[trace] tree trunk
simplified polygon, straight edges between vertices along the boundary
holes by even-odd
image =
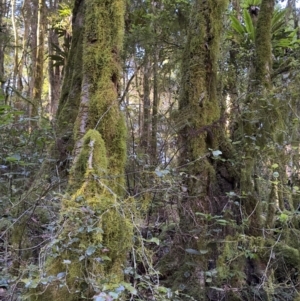
[[[145,55],[143,81],[143,123],[142,127],[141,146],[144,152],[144,154],[149,154],[150,140],[151,117],[151,104],[150,95],[151,89],[150,85],[151,77],[151,65],[150,58],[147,48],[145,51]],[[146,164],[148,164],[151,162],[147,162],[147,159],[145,155]]]
[[[275,128],[269,124],[269,117],[265,113],[265,105],[268,106],[268,93],[271,87],[272,55],[271,35],[272,17],[274,9],[274,0],[263,0],[258,17],[255,42],[255,59],[253,71],[250,75],[249,86],[249,90],[247,98],[247,104],[248,108],[245,109],[242,117],[243,121],[244,137],[244,141],[246,146],[245,151],[245,158],[241,176],[241,191],[245,196],[243,203],[245,210],[245,216],[249,221],[249,232],[251,235],[258,236],[262,235],[261,206],[259,195],[258,185],[256,185],[257,173],[259,153],[262,147],[267,144],[275,132]]]
[[[122,46],[124,5],[123,0],[98,1],[94,0],[76,0],[73,12],[73,36],[69,59],[67,64],[63,89],[58,111],[58,134],[62,143],[73,148],[73,162],[69,177],[68,194],[63,199],[60,214],[62,228],[54,247],[44,249],[49,260],[44,268],[47,276],[55,276],[64,273],[65,268],[62,263],[67,263],[66,286],[59,288],[54,282],[45,286],[41,283],[38,289],[39,293],[33,300],[63,300],[67,301],[91,298],[97,294],[105,295],[104,286],[110,291],[119,286],[123,278],[122,265],[126,259],[128,249],[132,243],[132,223],[126,216],[130,205],[122,199],[125,191],[124,170],[126,155],[126,132],[124,120],[119,108],[118,95],[118,85],[120,68],[119,55]]]
[[[181,153],[179,157],[179,169],[182,175],[182,198],[179,205],[180,225],[180,234],[176,237],[173,251],[162,260],[162,264],[165,269],[168,265],[173,267],[173,271],[164,271],[171,274],[168,279],[172,283],[182,283],[186,291],[197,300],[206,300],[206,294],[211,294],[206,285],[208,277],[206,273],[215,268],[218,254],[216,239],[225,235],[223,231],[216,231],[219,227],[208,217],[213,216],[222,216],[224,208],[231,209],[226,194],[234,190],[234,186],[236,174],[227,160],[233,157],[225,137],[223,121],[220,108],[221,103],[217,91],[217,75],[219,50],[222,25],[222,16],[228,1],[218,1],[218,5],[212,0],[205,1],[197,0],[193,8],[190,19],[189,34],[182,64],[182,71],[181,89],[179,103],[178,121],[182,126],[180,132],[180,143]],[[176,273],[173,272],[176,265]],[[193,265],[188,264],[192,261]]]
[[[151,141],[151,153],[150,151],[151,159],[151,165],[156,166],[158,162],[157,145],[158,123],[159,98],[158,87],[158,50],[157,45],[153,46],[155,47],[153,57],[153,97],[152,116],[152,120]]]
[[[44,78],[44,46],[46,23],[45,4],[45,0],[38,0],[38,12],[37,35],[37,50],[36,63],[34,73],[33,96],[32,94],[33,101],[33,105],[31,113],[31,116],[34,117],[38,116],[39,112],[42,108],[42,93]]]
[[[54,28],[48,28],[48,50],[49,54],[48,63],[49,88],[49,111],[51,119],[55,117],[57,111],[60,94],[61,84],[61,80],[62,76],[61,73],[60,66],[54,66],[54,63],[51,57],[54,53],[53,45],[59,47],[59,37]],[[58,8],[58,2],[55,0],[49,2],[49,8],[52,13],[56,12]]]
[[[18,70],[19,58],[19,39],[17,30],[16,19],[15,20],[16,14],[16,1],[14,0],[12,2],[12,21],[14,40],[14,61],[13,74],[12,85],[15,89],[17,87],[16,83],[17,83]]]
[[[5,38],[3,34],[0,37],[0,86],[0,99],[3,100],[4,98],[4,83],[6,82],[5,78],[4,69],[4,48],[6,43],[4,42]],[[0,0],[0,20],[1,32],[4,33],[5,31],[5,29],[2,22],[3,22],[4,13],[5,9],[4,7],[5,5],[4,0]]]

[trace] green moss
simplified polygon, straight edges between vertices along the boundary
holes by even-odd
[[[219,256],[217,262],[218,277],[221,284],[224,280],[224,282],[229,283],[234,287],[241,287],[245,285],[245,279],[246,277],[243,271],[245,270],[245,258],[243,255],[241,246],[237,237],[227,236],[225,240],[222,252]]]
[[[275,184],[272,184],[271,192],[270,193],[268,202],[268,206],[266,224],[267,228],[273,228],[275,216],[276,209],[276,205],[278,198],[276,191],[277,190]]]
[[[111,188],[109,176],[107,178],[108,163],[104,141],[97,130],[89,130],[83,139],[83,146],[75,165],[71,171],[72,177],[70,181],[70,197],[66,197],[63,201],[61,212],[61,216],[63,228],[55,243],[53,244],[51,253],[53,257],[48,260],[47,269],[47,276],[54,276],[66,271],[66,282],[67,288],[58,289],[58,280],[48,286],[47,295],[51,295],[56,300],[78,300],[83,297],[88,298],[94,294],[95,287],[100,287],[105,284],[111,287],[120,283],[123,279],[122,264],[126,261],[127,252],[132,244],[132,237],[133,227],[130,219],[126,217],[128,212],[131,208],[131,203],[118,201],[117,196]],[[35,300],[46,300],[43,293]],[[70,261],[70,264],[63,264],[65,260]],[[80,290],[80,296],[76,291]]]
[[[98,131],[94,130],[89,130],[84,137],[83,142],[83,147],[71,171],[70,181],[70,185],[69,189],[74,191],[74,185],[81,186],[86,179],[89,175],[92,170],[96,171],[96,175],[102,178],[107,177],[107,169],[108,163],[105,145],[103,140],[101,136]],[[89,158],[91,158],[91,165],[89,162]],[[96,151],[91,151],[94,149]]]
[[[297,294],[293,300],[294,301],[300,301],[300,296],[298,292]]]
[[[83,30],[83,25],[81,20],[83,16],[84,12],[83,5],[78,6],[80,7],[76,7],[76,14],[73,11],[73,15],[76,15],[74,24],[72,30],[72,42],[68,59],[66,64],[63,84],[57,114],[57,133],[59,137],[65,137],[72,138],[72,134],[74,125],[78,112],[80,100],[81,83],[83,74],[82,69],[83,38],[84,31]]]
[[[276,244],[275,249],[276,252],[278,252],[278,255],[282,256],[283,260],[284,258],[284,263],[287,267],[292,268],[299,268],[300,260],[299,250],[291,247],[289,245],[279,242],[281,243]]]
[[[61,220],[62,228],[57,240],[53,243],[51,251],[47,250],[50,255],[46,268],[46,274],[54,277],[53,281],[47,285],[46,293],[37,296],[36,300],[46,300],[49,295],[49,300],[80,300],[93,297],[96,289],[100,290],[105,286],[111,288],[118,285],[123,278],[122,264],[125,262],[128,250],[132,244],[133,227],[131,220],[127,218],[128,213],[132,211],[132,202],[121,199],[125,192],[124,170],[126,155],[126,131],[124,119],[119,109],[118,96],[118,85],[120,66],[118,59],[119,52],[122,46],[123,33],[124,0],[101,1],[89,0],[80,4],[79,8],[75,5],[74,10],[83,13],[74,20],[80,23],[79,30],[74,33],[74,41],[66,71],[66,77],[60,105],[58,112],[60,130],[68,135],[68,140],[72,131],[74,141],[78,142],[78,147],[75,151],[74,164],[70,172],[68,191],[63,200],[61,211]],[[61,281],[55,277],[66,271],[66,280]],[[68,92],[67,84],[75,88]],[[72,124],[65,127],[66,120]],[[62,281],[65,286],[59,285]]]
[[[223,25],[222,16],[228,1],[211,1],[195,1],[191,12],[188,39],[183,57],[182,68],[181,93],[179,99],[179,112],[180,142],[182,154],[179,165],[184,167],[180,169],[186,173],[183,180],[188,187],[188,196],[183,199],[178,209],[180,218],[179,226],[182,233],[193,233],[201,228],[201,233],[197,239],[189,242],[188,247],[185,241],[181,241],[183,249],[189,248],[203,250],[207,249],[207,236],[209,232],[208,223],[202,217],[195,214],[197,212],[215,214],[218,210],[218,205],[215,201],[221,193],[218,181],[216,169],[218,163],[209,157],[210,151],[219,149],[220,145],[222,126],[220,120],[221,113],[219,99],[217,93],[217,74],[221,29]],[[197,300],[206,294],[205,274],[208,268],[208,260],[214,261],[216,250],[209,248],[208,253],[201,256],[195,256],[180,252],[177,248],[162,260],[162,268],[166,274],[177,264],[176,272],[172,274],[168,280],[176,290],[184,286],[184,293],[194,296]]]
[[[125,190],[124,174],[124,166],[126,158],[126,128],[123,116],[119,109],[118,96],[118,85],[120,70],[120,65],[118,55],[122,46],[123,30],[124,0],[115,0],[107,2],[101,1],[89,0],[86,4],[85,35],[84,39],[83,66],[83,72],[88,77],[89,87],[89,97],[87,126],[98,130],[101,134],[105,142],[106,151],[106,155],[108,159],[108,174],[114,179],[111,183],[113,191],[119,195],[123,194]],[[81,137],[79,133],[75,131],[75,140]]]
[[[256,85],[260,85],[270,87],[271,81],[270,83],[271,78],[270,77],[272,65],[272,54],[271,35],[272,19],[274,8],[274,0],[270,0],[268,1],[262,1],[258,20],[257,24],[255,41],[256,51],[256,58],[255,67],[256,71],[255,75],[256,79]]]

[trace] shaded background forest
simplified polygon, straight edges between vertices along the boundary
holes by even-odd
[[[0,300],[208,300],[300,300],[300,216],[299,139],[300,47],[299,10],[297,1],[251,0],[171,0],[143,1],[101,0],[51,1],[38,0],[0,1],[0,248]]]

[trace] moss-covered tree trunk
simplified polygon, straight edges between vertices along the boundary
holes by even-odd
[[[84,6],[82,1],[78,1],[74,7],[73,13],[72,32],[73,36],[71,49],[67,64],[57,116],[57,123],[56,138],[49,150],[49,160],[45,160],[37,175],[34,175],[29,187],[15,207],[14,214],[17,221],[14,226],[12,233],[11,243],[16,250],[14,256],[13,273],[22,273],[20,267],[36,261],[40,248],[46,241],[43,239],[44,229],[38,225],[31,222],[32,218],[37,219],[43,224],[49,224],[53,218],[53,214],[56,210],[56,205],[52,202],[53,194],[57,189],[65,187],[66,177],[66,171],[69,167],[72,151],[74,147],[74,139],[73,135],[74,125],[78,114],[82,76],[83,46],[84,26],[83,22]],[[34,60],[37,57],[33,56]]]
[[[61,66],[55,65],[54,60],[50,57],[55,54],[54,46],[59,47],[59,37],[57,33],[54,28],[49,28],[48,33],[48,51],[49,55],[48,62],[48,66],[49,88],[49,107],[50,118],[53,119],[56,115],[59,99],[61,86],[62,72]],[[54,0],[50,0],[49,3],[49,11],[54,12],[58,10],[58,1]]]
[[[132,223],[126,217],[131,204],[123,199],[125,190],[124,175],[124,167],[126,159],[126,130],[118,99],[118,86],[120,71],[119,56],[123,43],[124,0],[99,1],[95,0],[75,0],[73,11],[73,32],[72,43],[67,63],[60,101],[57,114],[57,138],[49,153],[49,163],[45,163],[38,176],[27,194],[27,202],[19,207],[19,212],[25,210],[24,218],[20,218],[13,232],[13,242],[20,249],[26,246],[31,252],[19,253],[20,259],[36,261],[38,255],[40,260],[48,258],[40,267],[43,271],[40,275],[30,276],[30,293],[32,300],[79,300],[91,298],[106,291],[114,292],[114,289],[120,286],[123,279],[122,266],[126,259],[128,249],[132,243]],[[49,191],[63,183],[59,182],[45,185],[44,178],[54,172],[56,179],[62,177],[67,166],[69,168],[68,185],[61,185],[63,196],[61,201],[59,231],[49,244],[38,244],[44,245],[42,249],[28,246],[37,242],[28,238],[30,231],[29,223],[33,215],[47,218],[47,210],[41,206],[41,197],[31,201],[41,191],[41,187],[49,186]],[[121,291],[115,291],[115,295]]]
[[[261,201],[259,195],[259,191],[256,179],[260,176],[257,173],[259,162],[260,153],[270,141],[274,140],[274,136],[276,128],[270,119],[268,114],[276,113],[271,107],[272,105],[276,109],[276,103],[270,103],[271,82],[272,60],[271,30],[272,26],[272,17],[275,5],[274,0],[263,0],[258,17],[255,41],[255,58],[254,67],[249,82],[249,90],[247,98],[247,103],[242,117],[244,134],[243,140],[244,144],[244,161],[242,169],[241,184],[241,190],[243,197],[243,204],[245,211],[245,218],[249,220],[249,234],[257,236],[262,235],[261,206]],[[277,113],[278,122],[280,124],[280,117]],[[274,217],[268,216],[269,222]],[[275,202],[273,197],[271,203]],[[268,112],[266,115],[266,107]]]
[[[275,300],[281,296],[283,290],[289,291],[289,295],[286,299],[295,300],[286,281],[286,266],[299,265],[299,253],[296,249],[295,244],[288,239],[289,231],[286,222],[281,223],[278,213],[284,210],[282,193],[287,190],[283,187],[285,170],[281,167],[285,164],[283,147],[285,136],[285,125],[283,121],[286,117],[286,107],[276,95],[277,91],[272,82],[272,18],[275,4],[275,0],[262,0],[256,24],[255,45],[255,53],[249,77],[248,90],[242,109],[241,119],[237,130],[241,144],[237,147],[239,152],[237,165],[241,167],[241,175],[239,183],[239,203],[242,220],[236,226],[237,231],[234,236],[227,236],[224,242],[223,250],[218,259],[218,274],[221,279],[235,289],[230,292],[230,300],[253,300],[257,298],[264,301]],[[288,277],[297,281],[297,277],[292,271]],[[288,204],[288,195],[284,200]]]
[[[39,112],[41,108],[42,100],[41,102],[42,93],[44,78],[44,54],[45,50],[44,50],[46,22],[45,5],[45,0],[38,0],[38,11],[37,34],[37,42],[36,59],[36,63],[35,68],[33,71],[33,96],[32,94],[33,102],[33,106],[31,110],[31,116],[34,117],[38,116]]]
[[[140,143],[142,150],[146,155],[149,151],[150,139],[151,117],[151,102],[150,95],[151,89],[150,85],[151,77],[151,69],[150,54],[148,49],[146,49],[145,52],[143,73],[143,118],[142,133]],[[150,162],[146,162],[144,163],[148,163]]]
[[[125,216],[129,205],[122,199],[125,190],[124,183],[124,168],[126,156],[126,131],[123,117],[119,109],[118,96],[118,85],[120,68],[119,63],[119,55],[122,45],[124,4],[123,0],[98,1],[94,0],[80,1],[75,1],[74,11],[83,15],[77,20],[83,27],[82,53],[77,53],[83,65],[77,67],[82,76],[78,82],[80,90],[72,106],[77,112],[73,134],[74,139],[73,164],[69,178],[68,195],[63,200],[63,204],[60,215],[63,221],[63,227],[55,246],[58,250],[57,254],[49,253],[53,257],[46,265],[46,273],[54,276],[64,271],[63,265],[66,261],[71,263],[66,268],[66,286],[59,291],[57,283],[49,285],[46,293],[41,295],[40,300],[78,300],[82,298],[89,298],[98,293],[103,293],[104,286],[110,291],[119,286],[123,278],[122,265],[125,260],[128,249],[131,245],[131,238],[132,226]],[[62,102],[59,111],[59,126],[63,129],[63,123],[68,121],[69,108],[64,107]],[[65,77],[77,75],[70,68]],[[71,82],[73,78],[65,79]],[[69,92],[63,91],[64,96]]]
[[[230,204],[226,193],[234,190],[236,173],[232,168],[229,159],[234,156],[230,149],[224,130],[224,119],[221,113],[222,96],[217,93],[218,73],[218,60],[223,22],[223,15],[228,2],[224,0],[216,2],[212,0],[205,1],[197,0],[194,5],[190,18],[189,33],[182,64],[182,76],[178,118],[183,126],[180,131],[180,143],[181,153],[179,161],[179,169],[182,174],[182,188],[183,194],[179,204],[180,230],[175,240],[174,248],[162,261],[162,271],[169,275],[170,283],[176,287],[180,287],[186,295],[191,295],[197,300],[218,300],[212,298],[219,298],[208,288],[213,276],[213,271],[216,266],[218,244],[217,240],[225,234],[225,228],[218,223],[224,223],[225,211],[230,211]]]

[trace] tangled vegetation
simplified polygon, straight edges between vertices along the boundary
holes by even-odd
[[[29,300],[161,301],[172,300],[228,300],[299,301],[300,238],[299,199],[299,62],[300,56],[299,11],[295,1],[288,1],[285,9],[279,0],[206,0],[162,0],[156,1],[92,0],[55,3],[50,0],[45,11],[44,1],[15,3],[0,2],[0,136],[2,141],[0,155],[0,300],[10,301]]]

